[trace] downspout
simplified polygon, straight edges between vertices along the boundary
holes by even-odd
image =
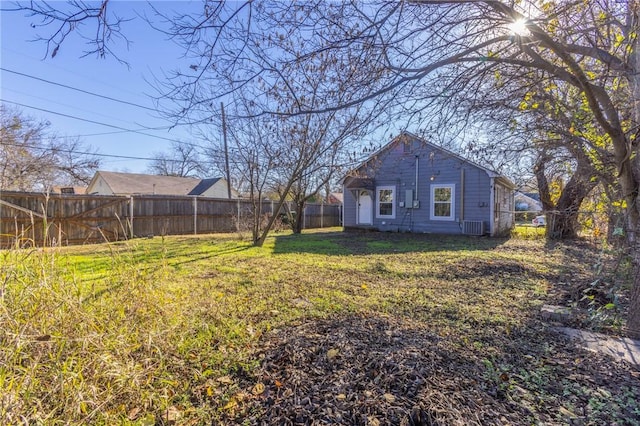
[[[418,200],[419,199],[418,194],[419,172],[419,155],[415,154],[415,183],[414,200]],[[409,207],[413,208],[413,201],[412,199],[412,205]]]
[[[343,183],[342,189],[343,197],[342,207],[340,213],[341,219],[341,223],[344,231],[345,224],[345,220],[344,222],[345,216],[345,211],[344,207],[346,199],[346,185]]]
[[[491,176],[490,181],[490,220],[489,222],[490,226],[490,236],[494,237],[495,217],[495,178]]]
[[[461,193],[460,200],[460,223],[462,224],[464,220],[464,207],[465,185],[465,170],[461,168],[461,173],[460,180],[461,182],[460,187],[461,185],[460,192]]]

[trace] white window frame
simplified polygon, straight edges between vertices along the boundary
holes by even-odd
[[[375,203],[375,210],[376,218],[385,219],[394,219],[396,214],[396,193],[397,195],[396,187],[391,185],[391,186],[376,186]],[[381,202],[380,197],[380,191],[384,190],[391,190],[392,198],[391,202],[392,208],[392,213],[389,215],[380,215],[380,206]]]
[[[438,221],[455,221],[455,201],[456,197],[455,190],[455,184],[431,184],[430,189],[430,219]],[[445,188],[450,189],[451,193],[451,202],[450,200],[451,207],[449,216],[435,216],[435,193],[436,189],[440,189]]]

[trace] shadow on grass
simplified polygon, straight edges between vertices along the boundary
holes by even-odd
[[[220,256],[229,254],[242,252],[247,250],[251,248],[251,246],[240,246],[231,248],[214,252],[205,252],[190,254],[188,259],[183,260],[174,262],[169,258],[168,258],[170,265],[175,266],[179,265],[183,265],[200,261]],[[196,254],[204,254],[204,255],[197,257],[192,257]],[[184,257],[186,256],[180,253],[180,257]]]
[[[87,296],[82,299],[82,304],[88,304],[96,301],[103,296],[114,292],[122,288],[125,285],[124,281],[116,284],[106,287],[97,291],[93,292]]]
[[[375,232],[351,232],[322,232],[303,234],[279,236],[275,236],[274,254],[304,253],[324,255],[394,254],[399,253],[447,251],[480,251],[494,249],[505,243],[508,239],[500,238],[423,234]]]

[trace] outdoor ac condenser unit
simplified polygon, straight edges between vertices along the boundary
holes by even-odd
[[[468,235],[473,235],[480,236],[484,235],[484,221],[471,221],[463,220],[463,234]]]

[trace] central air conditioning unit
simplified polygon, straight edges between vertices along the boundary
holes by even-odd
[[[484,221],[471,221],[463,220],[463,234],[468,235],[480,236],[484,235]]]

